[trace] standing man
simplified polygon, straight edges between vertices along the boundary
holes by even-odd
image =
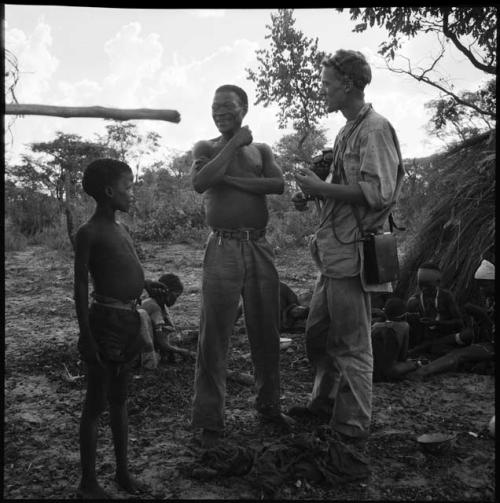
[[[328,113],[340,111],[348,121],[336,137],[334,148],[334,159],[329,176],[323,181],[311,170],[303,169],[294,177],[305,194],[322,198],[319,226],[311,242],[312,256],[320,271],[312,299],[306,327],[306,347],[308,357],[315,370],[315,377],[311,398],[306,407],[294,406],[288,414],[298,416],[318,416],[329,422],[333,431],[337,432],[341,440],[364,444],[369,432],[371,416],[373,358],[370,334],[370,291],[391,291],[390,284],[378,285],[367,285],[363,271],[364,258],[360,231],[352,207],[357,206],[363,230],[381,230],[396,199],[404,173],[398,141],[392,126],[364,100],[364,88],[371,80],[371,70],[364,56],[360,52],[349,50],[338,50],[335,55],[322,62],[322,93],[326,99]]]
[[[283,175],[268,145],[254,142],[250,129],[241,125],[248,109],[248,98],[244,90],[234,85],[223,85],[216,90],[212,107],[212,117],[221,135],[215,139],[197,142],[193,148],[192,185],[197,192],[205,194],[206,223],[213,229],[206,244],[202,282],[202,298],[199,340],[195,375],[192,420],[192,427],[202,428],[201,443],[206,448],[213,446],[224,433],[224,413],[226,386],[226,356],[240,297],[243,301],[246,327],[249,339],[254,369],[256,392],[255,406],[261,418],[270,420],[285,426],[293,421],[280,412],[279,345],[279,279],[274,263],[274,253],[265,236],[268,214],[266,194],[281,194],[284,189]]]

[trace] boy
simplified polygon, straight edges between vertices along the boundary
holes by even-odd
[[[400,379],[409,372],[414,370],[419,367],[418,363],[411,361],[407,361],[407,357],[409,337],[409,324],[405,321],[406,313],[406,306],[404,301],[398,298],[394,297],[387,300],[383,310],[387,320],[373,323],[371,330],[374,363],[373,378],[373,382],[390,381]]]
[[[74,293],[76,310],[80,332],[78,347],[82,358],[87,364],[87,390],[80,423],[80,450],[82,477],[77,493],[78,498],[91,499],[109,497],[97,481],[95,467],[98,420],[108,402],[116,460],[116,473],[115,480],[120,487],[132,494],[136,494],[145,487],[132,477],[128,470],[127,456],[128,422],[126,403],[130,366],[142,350],[142,340],[139,333],[140,319],[136,309],[137,301],[144,287],[152,295],[161,295],[165,289],[161,283],[145,280],[143,271],[129,234],[124,225],[115,220],[115,210],[128,211],[132,200],[133,173],[126,163],[110,159],[99,159],[89,164],[84,173],[82,183],[84,191],[96,200],[96,209],[91,218],[78,229],[76,236],[74,272]],[[88,276],[90,272],[94,288],[92,305],[88,307]]]
[[[443,343],[447,344],[452,348],[449,352],[407,376],[410,380],[419,380],[438,373],[457,370],[461,364],[468,362],[492,361],[495,356],[494,340],[495,330],[495,265],[483,259],[474,276],[485,299],[484,307],[468,303],[463,307],[469,317],[471,326],[463,329],[460,333],[443,336]]]
[[[171,318],[168,308],[175,304],[176,300],[183,293],[183,285],[178,276],[172,273],[168,273],[161,276],[158,281],[164,285],[166,289],[166,294],[154,297],[152,296],[142,300],[140,308],[147,312],[150,322],[147,324],[151,327],[153,334],[154,349],[157,351],[170,362],[175,362],[174,354],[170,348],[170,340],[175,334],[176,330]]]
[[[419,266],[417,273],[418,291],[409,298],[407,305],[407,320],[410,325],[410,354],[419,354],[423,352],[427,352],[436,356],[446,353],[449,347],[437,342],[438,337],[462,331],[463,323],[459,309],[452,292],[444,289],[440,286],[442,273],[438,266],[432,263],[425,263]]]

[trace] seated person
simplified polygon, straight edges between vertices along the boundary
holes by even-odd
[[[439,343],[435,340],[441,336],[460,332],[463,327],[463,323],[459,309],[452,293],[440,287],[441,271],[435,264],[425,263],[420,266],[417,273],[418,291],[407,301],[407,320],[410,325],[410,354],[420,354],[424,352],[439,356],[445,353],[450,349],[446,344]]]
[[[463,307],[470,318],[470,325],[457,334],[448,335],[448,343],[454,344],[454,349],[408,375],[408,378],[417,380],[438,373],[456,369],[464,362],[476,362],[494,359],[495,354],[494,345],[494,339],[495,317],[494,313],[495,305],[495,266],[484,259],[475,273],[474,278],[478,283],[480,289],[485,298],[485,306],[482,307],[469,303]]]
[[[154,346],[154,350],[158,352],[170,362],[175,361],[174,353],[169,347],[176,334],[176,330],[169,312],[168,308],[175,304],[176,301],[183,291],[183,287],[182,283],[177,275],[170,273],[161,276],[158,281],[166,287],[167,292],[162,294],[160,297],[152,296],[142,300],[140,307],[140,311],[145,311],[149,319],[149,323],[146,319],[147,326],[146,330],[152,333],[152,341]]]
[[[373,354],[373,382],[388,381],[400,379],[409,372],[418,368],[419,364],[412,361],[407,361],[407,356],[409,337],[409,324],[405,321],[406,311],[406,303],[401,299],[393,297],[387,300],[383,310],[387,320],[373,323],[371,331]]]
[[[291,288],[283,282],[280,282],[279,286],[280,302],[280,332],[285,333],[304,332],[305,328],[305,321],[309,312],[309,308],[302,299],[301,300]],[[237,323],[243,313],[243,306],[240,300],[235,323]]]

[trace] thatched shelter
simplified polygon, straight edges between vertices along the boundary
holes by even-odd
[[[410,208],[412,203],[411,184],[416,180],[409,180],[405,202],[397,208],[400,218],[411,213],[411,221],[403,218],[407,226],[414,229],[405,244],[405,253],[402,259],[401,276],[395,293],[405,299],[416,290],[416,272],[421,263],[431,261],[440,266],[443,274],[442,286],[454,292],[460,306],[469,301],[478,301],[479,293],[473,280],[474,272],[484,257],[495,264],[495,169],[496,161],[495,130],[470,139],[449,149],[445,152],[418,161],[423,169],[420,199]]]

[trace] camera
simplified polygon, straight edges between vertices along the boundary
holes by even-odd
[[[323,149],[321,153],[317,155],[312,158],[311,169],[320,179],[324,181],[327,177],[330,171],[331,165],[333,161],[333,149]]]
[[[310,169],[324,182],[330,172],[331,165],[333,161],[333,149],[323,149],[320,154],[315,155],[312,159],[310,165]],[[294,203],[297,210],[302,211],[307,210],[307,202],[316,199],[314,196],[306,195],[301,190],[293,194],[291,201]]]

